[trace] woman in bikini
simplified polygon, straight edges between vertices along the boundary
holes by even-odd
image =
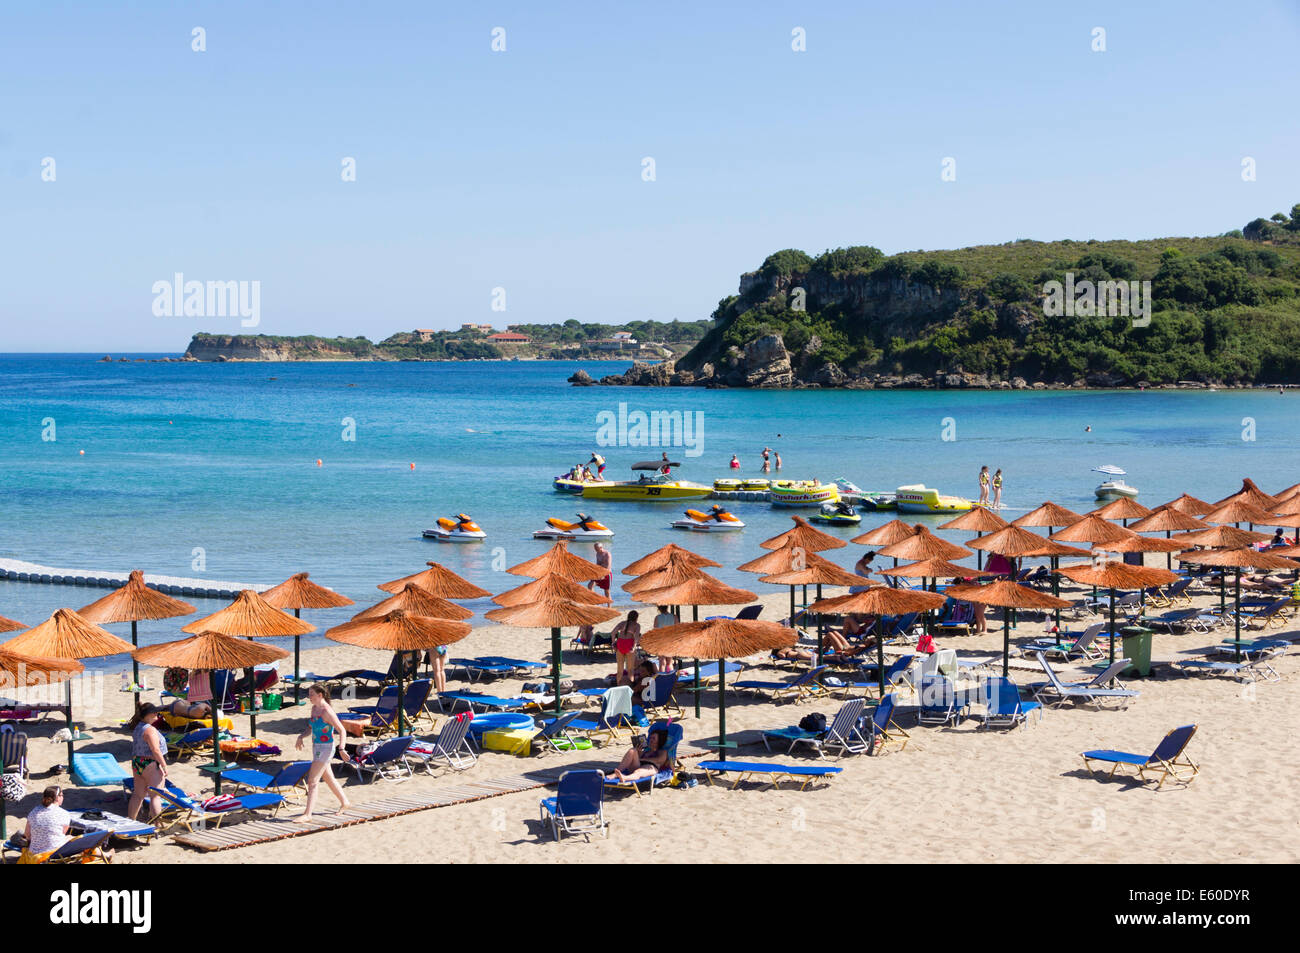
[[[612,633],[616,655],[616,666],[615,685],[631,684],[634,678],[634,668],[637,648],[641,634],[637,611],[633,610],[628,613],[626,620],[615,626]]]
[[[206,702],[197,702],[191,703],[183,699],[178,699],[164,709],[175,717],[198,720],[210,717],[211,713],[211,706]]]
[[[143,800],[148,796],[150,807],[150,818],[156,818],[162,809],[161,798],[149,790],[164,786],[167,775],[165,764],[166,748],[161,734],[154,725],[160,715],[158,707],[150,703],[144,703],[127,725],[132,729],[132,758],[133,786],[127,809],[127,817],[135,821]]]
[[[341,811],[352,806],[332,773],[331,760],[336,748],[344,761],[349,760],[344,745],[345,731],[338,717],[329,704],[328,686],[314,685],[308,689],[309,700],[312,706],[308,729],[297,736],[296,748],[302,750],[305,738],[310,736],[312,740],[312,760],[307,776],[307,796],[302,814],[292,819],[301,823],[311,819],[319,782],[323,777],[332,794],[339,800]]]
[[[672,769],[673,762],[666,748],[668,740],[668,730],[659,728],[650,732],[646,740],[645,747],[640,750],[634,745],[627,753],[611,774],[620,781],[633,781],[652,777],[661,771]]]
[[[995,473],[992,480],[993,496],[992,507],[996,509],[1001,508],[1001,500],[1003,481],[1000,467]]]
[[[984,465],[979,472],[979,485],[980,491],[977,505],[986,505],[989,501],[989,481],[990,483],[989,468]]]

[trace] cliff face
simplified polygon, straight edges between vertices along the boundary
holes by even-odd
[[[364,339],[328,339],[308,337],[289,338],[260,335],[224,335],[195,334],[184,356],[199,361],[334,361],[357,360],[390,360]]]

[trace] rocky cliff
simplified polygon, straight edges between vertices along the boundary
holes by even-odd
[[[262,335],[225,335],[195,334],[184,356],[188,359],[203,361],[334,361],[359,360],[391,360],[364,338],[342,338],[330,339],[311,336],[289,337]]]

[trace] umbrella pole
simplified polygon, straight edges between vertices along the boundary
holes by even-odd
[[[139,664],[133,653],[132,660],[132,683],[133,689],[139,686]],[[137,631],[137,620],[131,620],[131,637],[133,648],[138,648]],[[140,692],[136,689],[133,693],[133,713],[139,709],[140,703]]]
[[[1235,575],[1235,598],[1234,627],[1235,631],[1234,642],[1234,662],[1240,662],[1241,658],[1241,651],[1240,646],[1241,638],[1240,615],[1240,588],[1241,570],[1239,566]]]
[[[1009,671],[1009,644],[1010,616],[1008,607],[1003,607],[1004,636],[1004,655],[1003,678],[1008,677]]]
[[[823,617],[820,613],[816,616],[817,632],[817,645],[816,664],[821,665],[823,661],[824,647],[824,626]],[[822,597],[822,587],[819,582],[816,587],[817,591],[817,601],[821,601]]]
[[[554,713],[557,718],[560,716],[562,707],[561,696],[562,656],[562,652],[559,627],[551,627],[552,643],[553,669],[552,677],[555,700],[555,709]]]
[[[719,743],[718,748],[720,761],[726,761],[726,732],[725,709],[725,659],[719,659]]]
[[[218,711],[221,705],[220,699],[214,698],[209,701],[211,712],[213,748],[213,761],[212,766],[214,777],[215,793],[219,795],[221,791],[222,776],[221,770],[224,766],[221,761],[219,745]]]
[[[1109,611],[1110,623],[1109,635],[1110,649],[1109,656],[1111,665],[1115,660],[1115,591],[1113,588],[1109,591],[1110,595]]]
[[[701,692],[700,675],[700,659],[693,659],[695,675],[694,682],[695,716],[697,719],[701,719],[700,690]]]
[[[982,549],[977,549],[977,570],[982,570]],[[977,539],[981,539],[983,534],[981,531],[977,531]]]
[[[397,725],[397,732],[399,737],[404,735],[404,687],[405,653],[400,653],[399,669],[397,682],[398,686]]]
[[[796,624],[795,617],[795,589],[794,585],[790,585],[790,615],[789,620],[791,628],[794,628]]]
[[[1221,598],[1220,613],[1222,614],[1226,609],[1226,574],[1221,572]]]
[[[67,679],[65,683],[65,692],[67,725],[69,732],[69,739],[67,743],[68,769],[70,778],[73,770],[73,752],[75,733],[73,722],[73,709],[71,679]]]
[[[883,700],[885,693],[885,680],[884,667],[883,644],[883,626],[879,626],[876,637],[878,677],[879,685],[879,698]]]
[[[1058,563],[1058,557],[1051,557],[1050,562],[1052,573],[1053,596],[1059,599],[1059,576],[1056,571],[1059,568]],[[1060,627],[1060,608],[1055,609],[1055,624],[1058,634]]]
[[[294,635],[294,706],[301,705],[300,666],[300,635]],[[294,613],[296,619],[300,619],[300,609],[295,608]]]

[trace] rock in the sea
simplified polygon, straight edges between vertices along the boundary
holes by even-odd
[[[585,370],[580,369],[568,378],[568,382],[576,386],[591,386],[595,383],[590,376]]]
[[[847,376],[835,362],[827,362],[815,371],[808,380],[807,383],[820,386],[837,387],[843,385]]]

